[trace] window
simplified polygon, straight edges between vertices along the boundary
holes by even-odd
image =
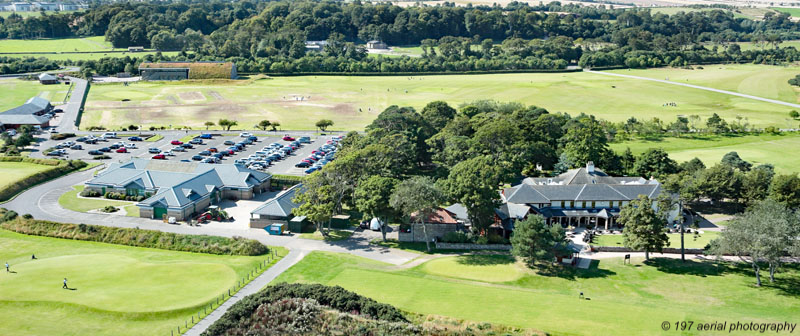
[[[592,201],[591,203],[591,207],[594,208],[596,208],[596,204],[595,201]]]
[[[575,203],[574,201],[570,201],[570,208],[574,208],[575,207]]]
[[[581,204],[582,208],[586,208],[586,201],[582,201],[582,206]]]
[[[560,203],[560,207],[563,208],[565,207],[565,201],[561,201]]]

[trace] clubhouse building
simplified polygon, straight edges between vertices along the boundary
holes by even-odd
[[[158,219],[174,217],[178,220],[185,220],[203,212],[211,205],[216,204],[223,199],[237,200],[244,199],[252,199],[254,195],[269,190],[271,175],[234,164],[210,164],[191,162],[174,162],[135,158],[123,163],[114,163],[86,183],[86,189],[97,191],[104,195],[108,192],[121,193],[130,196],[142,196],[146,198],[136,204],[140,212],[140,217]]]
[[[594,167],[594,163],[590,162],[584,167],[570,170],[553,178],[525,178],[521,184],[503,190],[501,196],[504,204],[498,211],[497,224],[504,229],[513,228],[513,221],[523,218],[530,214],[539,214],[546,218],[549,223],[565,226],[584,227],[588,226],[606,229],[619,228],[617,221],[621,208],[642,194],[654,199],[663,192],[660,182],[653,178],[649,179],[638,177],[613,177]],[[676,208],[671,210],[667,219],[670,223],[679,218],[680,211]],[[653,207],[657,208],[654,201]]]
[[[50,118],[48,115],[53,109],[53,107],[48,100],[40,97],[32,97],[24,104],[0,113],[0,124],[6,129],[16,129],[23,125],[38,126],[44,128],[49,126]]]

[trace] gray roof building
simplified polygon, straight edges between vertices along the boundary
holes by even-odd
[[[40,97],[32,97],[24,104],[0,113],[0,123],[8,126],[13,125],[17,126],[22,125],[45,125],[49,123],[50,118],[44,115],[52,109],[52,106],[48,100]]]
[[[256,214],[260,217],[264,216],[272,218],[287,218],[292,216],[292,210],[298,207],[301,204],[293,202],[296,192],[302,188],[302,184],[297,184],[286,190],[281,192],[275,197],[269,200],[251,212],[251,216]]]

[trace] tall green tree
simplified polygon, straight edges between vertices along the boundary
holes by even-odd
[[[738,199],[741,193],[742,179],[742,173],[728,165],[718,164],[703,171],[697,179],[697,188],[699,193],[715,202],[725,199]]]
[[[781,174],[774,177],[769,188],[769,197],[779,202],[783,203],[791,209],[796,209],[800,208],[800,178],[796,172],[792,174]]]
[[[727,153],[722,157],[721,163],[730,166],[743,172],[749,171],[752,166],[752,164],[742,159],[735,150],[731,152]]]
[[[465,207],[471,224],[477,232],[483,234],[493,222],[495,210],[501,203],[498,189],[501,179],[501,175],[491,156],[486,155],[473,158],[460,162],[451,169],[448,178],[442,182],[443,189],[450,199],[455,202],[460,203]]]
[[[636,250],[644,250],[646,259],[649,260],[649,252],[659,252],[668,244],[669,240],[666,234],[666,220],[661,216],[659,216],[653,208],[653,200],[645,195],[640,195],[638,199],[632,201],[621,209],[618,222],[624,226],[623,233],[623,242],[626,247]]]
[[[515,256],[523,259],[527,265],[533,266],[538,262],[551,262],[559,254],[566,254],[569,252],[568,247],[568,242],[565,231],[560,225],[547,225],[544,218],[539,215],[530,215],[524,220],[516,222],[514,232],[510,239],[512,247],[511,253]]]
[[[292,201],[301,205],[293,210],[293,214],[297,216],[305,216],[311,222],[315,224],[317,230],[326,237],[328,233],[325,229],[324,224],[329,223],[334,213],[335,207],[335,203],[333,187],[321,172],[315,172],[307,177],[304,182],[303,188],[298,191]]]
[[[752,205],[758,201],[764,199],[768,196],[771,183],[775,173],[772,165],[759,165],[743,175],[742,182],[742,190],[740,198],[748,205]]]
[[[431,127],[437,132],[446,126],[448,122],[454,118],[457,112],[456,110],[443,101],[433,101],[426,105],[421,112],[421,116],[427,123]]]
[[[259,128],[260,128],[264,131],[266,131],[267,128],[271,126],[271,122],[268,120],[261,120],[258,124]]]
[[[390,177],[372,176],[358,184],[355,189],[354,194],[354,201],[356,206],[359,211],[370,216],[365,219],[378,218],[382,221],[381,230],[383,240],[386,241],[386,227],[397,215],[397,210],[390,205],[392,195],[396,186],[399,182],[398,180]]]
[[[594,162],[596,166],[603,167],[609,157],[610,150],[607,143],[606,133],[599,122],[593,117],[584,116],[575,121],[567,126],[568,130],[561,140],[563,144],[563,153],[569,157],[570,161],[578,165],[583,165],[590,161]]]
[[[645,178],[648,178],[653,176],[658,177],[665,176],[677,172],[677,163],[669,157],[669,156],[662,148],[651,148],[644,152],[636,159],[633,170],[638,175]]]
[[[207,121],[203,124],[206,126],[206,130],[210,129],[208,128],[215,125],[215,123],[211,121]]]
[[[416,176],[409,179],[404,180],[397,185],[390,199],[391,206],[400,212],[416,220],[416,223],[422,227],[425,238],[427,251],[432,251],[430,246],[431,240],[429,233],[427,219],[435,212],[439,205],[444,199],[444,195],[433,179],[429,177]]]
[[[239,124],[238,123],[238,122],[233,120],[225,119],[221,119],[216,123],[221,127],[222,127],[227,131],[228,131],[233,127]]]
[[[328,119],[321,119],[315,123],[315,126],[323,132],[327,130],[327,128],[334,125],[334,123],[332,120]]]

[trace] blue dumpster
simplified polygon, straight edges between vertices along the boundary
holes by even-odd
[[[283,224],[273,224],[269,225],[264,228],[270,235],[281,235],[283,234],[285,225]]]

